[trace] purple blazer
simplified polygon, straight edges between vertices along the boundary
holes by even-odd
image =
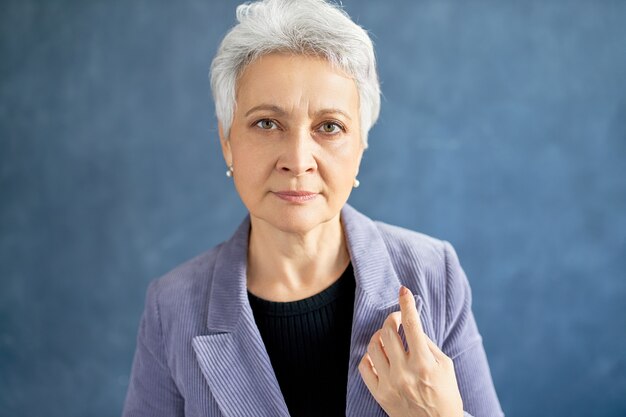
[[[182,264],[149,285],[141,320],[123,416],[253,417],[288,416],[288,411],[247,298],[246,265],[250,221],[248,216],[229,240]],[[503,416],[494,387],[481,339],[471,309],[470,287],[452,246],[447,242],[405,229],[373,221],[346,204],[342,209],[341,216],[356,282],[347,389],[346,417],[386,416],[384,412],[369,392],[360,375],[357,366],[373,333],[381,327],[388,314],[399,310],[398,293],[400,285],[407,286],[415,295],[425,333],[453,360],[466,415],[478,417]]]

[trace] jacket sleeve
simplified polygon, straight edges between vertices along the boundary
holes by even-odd
[[[172,377],[168,363],[161,325],[158,304],[158,281],[154,281],[149,285],[146,296],[144,312],[141,318],[137,339],[137,344],[134,356],[127,394],[122,415],[124,417],[169,417],[184,416],[184,401]]]
[[[446,293],[445,326],[443,333],[442,351],[453,360],[456,376],[466,415],[477,417],[500,417],[504,416],[497,397],[483,345],[471,308],[472,299],[470,286],[453,247],[450,243],[444,241],[444,246],[446,270]]]

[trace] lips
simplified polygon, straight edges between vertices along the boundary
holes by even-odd
[[[317,197],[318,193],[307,191],[298,191],[284,190],[286,191],[281,191],[273,192],[276,196],[286,201],[300,203],[306,202],[314,199]]]

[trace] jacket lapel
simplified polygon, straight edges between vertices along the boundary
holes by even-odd
[[[209,296],[209,309],[207,321],[207,334],[194,337],[192,344],[201,370],[224,416],[240,417],[251,416],[290,416],[247,298],[246,279],[246,265],[250,220],[247,216],[231,239],[222,245],[215,264]],[[365,353],[371,336],[383,323],[388,314],[399,309],[397,297],[400,285],[385,244],[374,222],[347,204],[341,210],[341,219],[355,276],[356,286],[348,374],[346,415],[351,417],[378,416],[386,415],[367,389],[358,370],[358,364]],[[422,304],[421,298],[416,294],[419,309]]]
[[[211,392],[218,404],[224,416],[232,417],[263,416],[261,417],[289,416],[289,414],[264,345],[254,322],[248,319],[248,314],[244,314],[237,329],[229,333],[220,333],[202,336],[198,336],[193,339],[193,346],[202,372],[210,387]]]
[[[358,370],[358,365],[374,332],[382,327],[384,321],[389,314],[399,310],[398,297],[400,282],[393,267],[387,248],[374,222],[346,204],[342,210],[342,222],[355,275],[356,285],[348,376],[346,417],[387,416],[370,393],[363,381]],[[415,294],[418,311],[422,308],[422,298]]]
[[[224,416],[230,417],[263,416],[289,416],[287,408],[247,298],[246,281],[246,270],[247,248],[250,223],[247,217],[230,240],[222,245],[216,261],[209,297],[208,334],[194,337],[192,344],[202,372]]]

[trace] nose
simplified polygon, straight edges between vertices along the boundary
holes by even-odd
[[[276,168],[280,171],[285,173],[289,173],[297,177],[306,173],[314,173],[317,169],[317,164],[314,152],[316,141],[312,138],[308,129],[303,128],[294,131],[284,137],[283,145],[283,149],[277,162]]]

